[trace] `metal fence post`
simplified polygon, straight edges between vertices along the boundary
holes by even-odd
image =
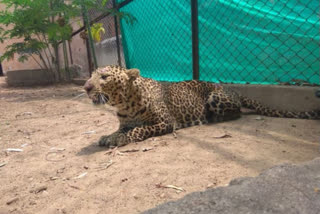
[[[0,63],[0,76],[4,76],[4,74],[2,68],[1,61]]]
[[[192,31],[192,55],[193,73],[193,79],[195,80],[199,80],[199,42],[198,23],[198,1],[196,0],[191,0],[191,13]]]
[[[88,16],[87,9],[83,1],[83,0],[82,1],[82,11],[84,23],[85,28],[86,28],[88,33],[89,45],[91,49],[92,53],[90,54],[92,54],[95,70],[97,67],[97,61],[95,53],[95,47],[94,49],[93,39],[91,33],[91,29],[90,22]]]
[[[118,17],[116,16],[114,16],[114,23],[116,38],[117,51],[118,61],[119,66],[121,66],[121,57],[120,42],[119,38],[118,23]],[[114,9],[118,9],[116,4],[116,0],[113,0],[113,7]]]

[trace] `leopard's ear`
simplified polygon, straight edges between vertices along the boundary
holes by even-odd
[[[138,69],[132,68],[134,69],[130,69],[126,70],[126,74],[127,74],[130,80],[134,80],[138,77],[140,76],[140,72],[139,69]]]

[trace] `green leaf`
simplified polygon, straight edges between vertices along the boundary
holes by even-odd
[[[18,61],[23,63],[24,62],[28,60],[28,56],[26,55],[21,55],[20,57],[19,55]]]
[[[102,1],[101,5],[104,6],[110,1],[108,0],[102,0]]]

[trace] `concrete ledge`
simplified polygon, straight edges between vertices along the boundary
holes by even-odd
[[[73,80],[72,78],[72,83],[76,84],[77,85],[84,86],[84,85],[87,80],[88,79],[90,78],[84,78],[86,79],[82,78],[74,78]]]
[[[254,99],[269,107],[281,110],[300,111],[304,111],[320,109],[320,99],[315,95],[317,90],[319,89],[318,87],[302,86],[288,86],[266,85],[249,85],[227,84],[223,86],[230,88],[244,96]]]
[[[293,213],[306,214],[320,214],[320,157],[310,162],[298,166],[286,164],[274,167],[264,172],[257,177],[253,178],[242,178],[236,179],[230,182],[229,186],[210,189],[203,192],[198,192],[192,193],[177,201],[166,203],[143,213],[145,214],[162,214],[166,213],[175,214],[207,214],[211,213],[228,214],[289,214]]]
[[[39,69],[35,70],[21,70],[7,71],[6,74],[6,81],[9,87],[10,86],[31,86],[42,85],[46,85],[54,83],[54,76],[49,72],[46,70]]]

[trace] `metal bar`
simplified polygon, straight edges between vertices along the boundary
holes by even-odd
[[[90,77],[92,76],[92,72],[94,69],[92,65],[92,59],[90,49],[89,42],[87,38],[85,41],[86,45],[87,53],[88,64]]]
[[[95,47],[94,49],[93,39],[91,33],[91,27],[89,23],[90,23],[88,16],[88,12],[85,5],[83,3],[82,6],[82,10],[84,21],[84,25],[87,29],[89,40],[89,45],[91,49],[91,53],[93,58],[94,65],[94,69],[98,68],[97,67],[97,61],[95,53]]]
[[[0,76],[4,76],[4,75],[1,63],[0,61]]]
[[[60,65],[59,50],[59,46],[58,44],[54,44],[53,47],[54,47],[55,57],[55,63],[57,68],[55,69],[57,69],[57,73],[58,81],[61,81],[62,80],[61,75]]]
[[[118,25],[118,17],[116,16],[114,16],[114,23],[116,38],[117,51],[118,61],[118,65],[121,66],[121,55],[120,42],[119,38]],[[115,9],[116,5],[116,0],[113,0],[113,6]]]
[[[117,5],[118,10],[119,9],[125,6],[133,1],[134,0],[126,0],[122,2]]]
[[[192,55],[193,73],[193,79],[195,80],[199,80],[199,40],[198,21],[198,1],[196,0],[191,0],[191,13],[192,31]]]
[[[68,41],[68,45],[70,58],[71,65],[73,65],[73,59],[71,46],[70,41]]]
[[[69,82],[70,80],[71,82],[71,76],[69,68],[68,52],[67,51],[67,41],[64,41],[63,44],[63,52],[64,58],[65,72],[66,76],[65,76]]]
[[[88,62],[89,74],[91,78],[92,72],[94,70],[92,64],[92,59],[90,49],[88,38],[86,37],[84,41],[85,41],[86,48],[87,52],[87,58]],[[84,24],[85,22],[85,21],[83,17],[82,16],[83,22]]]

